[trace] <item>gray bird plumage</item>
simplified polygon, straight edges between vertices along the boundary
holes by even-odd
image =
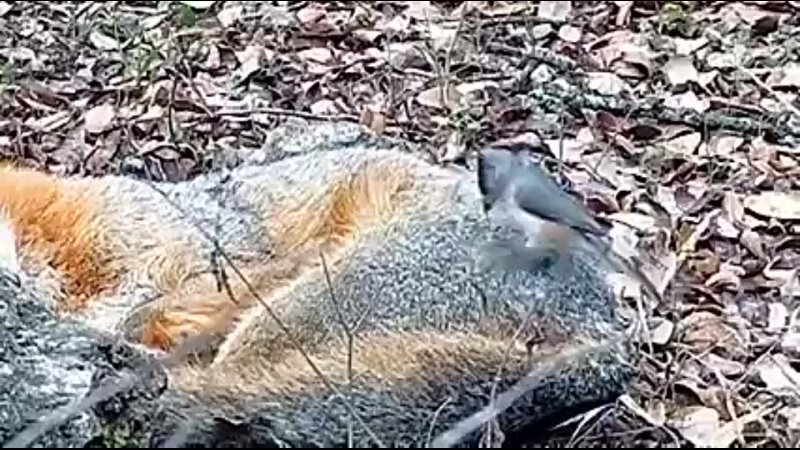
[[[543,256],[565,255],[584,242],[599,253],[614,269],[629,273],[639,280],[651,295],[660,300],[658,289],[629,261],[615,253],[611,247],[608,227],[601,225],[583,205],[559,187],[556,183],[531,157],[526,150],[511,150],[503,148],[491,148],[481,151],[478,157],[478,184],[483,197],[484,211],[493,217],[500,225],[509,226],[526,235],[533,246],[512,253],[506,248],[508,243],[487,250],[488,257],[496,260],[499,256],[508,255],[514,259],[513,266],[529,262],[532,267],[544,260],[553,263]],[[552,233],[553,225],[567,227],[562,233]],[[531,255],[522,260],[520,255]],[[495,265],[504,263],[493,261]]]

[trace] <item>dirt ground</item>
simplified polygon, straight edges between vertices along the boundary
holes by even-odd
[[[118,173],[161,180],[183,180],[224,163],[240,148],[259,148],[269,130],[289,117],[357,122],[371,131],[429,144],[441,163],[460,163],[482,146],[501,139],[530,142],[534,132],[549,145],[545,152],[567,186],[598,214],[636,228],[632,243],[651,258],[645,269],[663,288],[665,302],[656,305],[630,297],[630,306],[645,318],[643,375],[629,396],[578,419],[554,441],[568,446],[633,446],[796,447],[800,433],[800,326],[798,319],[800,248],[800,2],[594,2],[234,2],[212,1],[120,2],[0,2],[0,158],[59,173],[90,175]]]

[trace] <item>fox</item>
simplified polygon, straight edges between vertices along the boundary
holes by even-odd
[[[409,144],[374,136],[354,125],[297,123],[274,131],[262,149],[245,154],[237,162],[179,182],[153,181],[128,175],[80,176],[57,175],[8,163],[0,168],[0,275],[42,292],[59,316],[115,336],[152,355],[178,355],[168,370],[169,386],[161,396],[164,406],[136,445],[159,447],[187,416],[193,417],[182,446],[242,446],[378,447],[511,445],[537,438],[548,426],[612,401],[625,392],[636,372],[627,326],[605,275],[591,254],[576,255],[569,270],[556,269],[517,252],[512,263],[496,263],[497,254],[487,259],[484,249],[499,241],[512,254],[516,237],[486,216],[474,171],[440,165]],[[220,431],[219,419],[237,424],[235,433]],[[205,340],[205,346],[180,354],[193,339]]]

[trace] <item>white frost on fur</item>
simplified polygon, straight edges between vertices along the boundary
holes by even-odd
[[[15,236],[11,224],[6,215],[3,211],[0,211],[0,270],[4,270],[16,274],[20,272],[19,263],[17,253]]]

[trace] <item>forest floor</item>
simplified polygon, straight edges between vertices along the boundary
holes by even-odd
[[[800,435],[800,308],[800,192],[800,2],[697,2],[605,1],[573,2],[242,2],[205,1],[44,3],[0,1],[0,157],[59,173],[91,175],[121,173],[161,180],[184,180],[212,167],[218,159],[241,148],[259,148],[271,129],[288,118],[353,121],[372,131],[427,144],[441,163],[460,163],[483,146],[502,139],[533,143],[533,132],[545,141],[563,179],[596,213],[636,228],[635,243],[652,256],[647,272],[665,289],[662,305],[630,300],[645,319],[643,374],[631,394],[582,418],[560,439],[572,446],[631,446],[797,447]]]

